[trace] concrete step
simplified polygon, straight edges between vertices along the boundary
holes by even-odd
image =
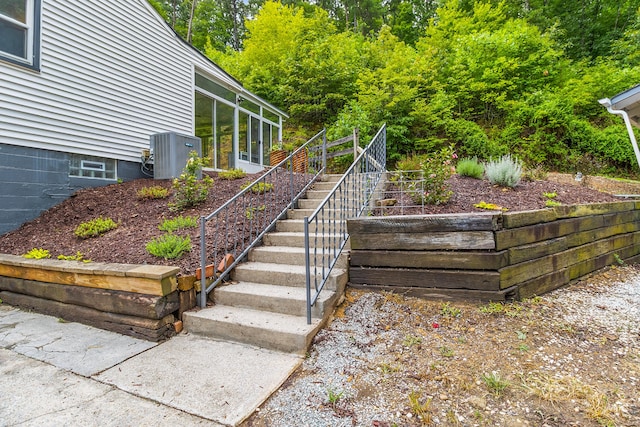
[[[329,199],[326,204],[326,208],[331,209],[339,208],[343,206],[346,206],[350,208],[355,208],[356,202],[352,200],[334,199]],[[321,199],[314,199],[302,198],[297,201],[297,208],[302,209],[316,209],[320,205],[323,200]]]
[[[217,305],[197,311],[184,312],[184,327],[190,333],[215,339],[235,341],[273,350],[291,353],[304,354],[308,348],[313,338],[323,323],[323,319],[313,319],[311,325],[307,324],[306,317],[296,316],[222,305]]]
[[[217,287],[214,292],[214,302],[217,304],[290,315],[306,317],[306,289],[302,288],[245,282],[238,283]],[[332,311],[337,302],[339,293],[327,289],[322,292],[312,307],[312,318],[323,318]]]
[[[322,200],[330,193],[329,189],[325,190],[311,189],[312,190],[308,190],[305,196],[307,199]]]
[[[306,287],[306,266],[302,266],[282,264],[255,262],[239,263],[231,274],[232,281],[258,283],[295,287]],[[344,269],[334,268],[331,273],[324,288],[335,291],[341,289],[346,283],[348,279],[348,272]]]
[[[276,223],[276,232],[304,232],[304,219],[287,219],[285,220],[281,220]],[[334,231],[338,225],[337,221],[333,220],[327,220],[325,221],[319,220],[313,222],[309,224],[309,230],[312,234],[316,231],[316,227],[321,233],[322,231],[329,232]],[[345,228],[346,224],[342,226]]]
[[[304,232],[276,232],[274,233],[267,233],[263,238],[263,245],[268,246],[281,246],[304,247]],[[338,234],[330,234],[326,233],[324,239],[320,239],[317,240],[310,236],[310,247],[321,247],[325,244],[331,243],[336,246],[342,238],[342,236]]]
[[[251,262],[272,263],[305,266],[305,251],[304,247],[274,246],[259,246],[254,248],[249,252],[248,259]],[[348,269],[348,253],[343,251],[340,255],[336,264],[337,268]],[[332,253],[324,256],[320,250],[316,255],[316,262],[319,263],[329,255],[333,257]],[[313,250],[311,250],[311,256],[313,257]]]
[[[306,217],[310,217],[316,209],[305,209],[300,208],[296,209],[287,211],[287,219],[302,219]],[[324,217],[332,219],[341,213],[340,211],[333,209],[325,209],[320,215],[320,220]]]

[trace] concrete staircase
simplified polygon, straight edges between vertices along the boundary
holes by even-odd
[[[348,279],[347,274],[348,255],[343,253],[316,303],[312,308],[312,323],[307,325],[306,310],[304,227],[303,217],[310,215],[335,185],[340,176],[328,175],[323,182],[316,183],[298,203],[299,208],[289,211],[285,220],[278,221],[275,232],[267,233],[263,239],[263,245],[252,249],[248,256],[248,262],[240,263],[231,274],[232,284],[218,286],[213,292],[214,306],[184,314],[185,329],[190,333],[217,339],[234,341],[283,352],[304,354],[316,333],[323,325],[342,297]]]

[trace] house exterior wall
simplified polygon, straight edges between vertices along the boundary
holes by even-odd
[[[69,154],[65,152],[33,148],[4,144],[0,144],[0,203],[0,235],[15,229],[25,222],[34,219],[43,211],[48,209],[72,195],[77,190],[84,187],[90,187],[113,184],[112,180],[78,178],[69,176]],[[119,178],[124,180],[138,178],[140,174],[140,163],[120,160],[117,164]]]
[[[69,177],[69,154],[75,154],[116,159],[118,163],[118,179],[140,178],[140,151],[149,147],[150,134],[172,131],[189,135],[194,134],[194,73],[196,68],[237,93],[246,93],[240,84],[181,40],[145,0],[113,0],[106,2],[79,0],[52,1],[42,0],[41,18],[40,67],[36,70],[0,60],[0,234],[11,230],[67,197],[80,187],[103,185],[114,181]]]

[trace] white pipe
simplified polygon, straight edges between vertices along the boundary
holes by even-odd
[[[600,104],[606,107],[608,111],[612,114],[619,115],[623,117],[633,148],[639,166],[640,168],[640,153],[631,122],[629,117],[626,111],[622,110],[613,110],[610,99],[606,98],[599,100]]]

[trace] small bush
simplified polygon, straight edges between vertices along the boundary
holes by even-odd
[[[50,258],[50,253],[48,250],[40,248],[35,248],[23,255],[24,258],[33,259],[43,259]]]
[[[456,167],[456,171],[459,175],[469,177],[476,179],[481,179],[484,173],[484,167],[478,160],[476,156],[472,158],[464,158],[458,161],[458,163]]]
[[[159,186],[152,186],[150,187],[143,187],[137,191],[137,197],[140,199],[161,199],[169,197],[169,190],[163,187]]]
[[[184,216],[179,216],[173,219],[167,219],[162,222],[158,227],[161,231],[172,232],[182,229],[193,228],[197,227],[198,223],[198,218],[189,216],[183,217]]]
[[[166,259],[174,259],[179,258],[186,252],[191,251],[191,241],[189,236],[184,237],[169,233],[152,240],[146,244],[146,251],[152,255]]]
[[[175,193],[174,202],[168,204],[171,211],[177,211],[192,207],[203,202],[207,199],[209,189],[213,184],[213,179],[204,173],[201,180],[197,180],[197,172],[202,169],[204,163],[204,159],[199,157],[197,151],[190,151],[190,157],[180,177],[174,179],[173,186]]]
[[[78,237],[85,239],[98,236],[118,227],[118,224],[110,218],[99,217],[92,220],[82,223],[75,229],[74,234]]]
[[[262,194],[268,192],[272,190],[274,186],[272,183],[259,182],[251,188],[251,192],[258,194]],[[249,182],[242,185],[241,188],[243,190],[250,186],[252,182]]]
[[[486,163],[485,170],[487,177],[492,184],[508,187],[515,187],[520,181],[522,174],[522,165],[520,161],[511,157],[512,156],[508,154],[503,156],[498,160],[492,160]]]
[[[246,172],[241,169],[235,168],[233,168],[228,170],[219,172],[218,175],[219,178],[227,180],[232,180],[236,179],[243,178],[246,176]]]

